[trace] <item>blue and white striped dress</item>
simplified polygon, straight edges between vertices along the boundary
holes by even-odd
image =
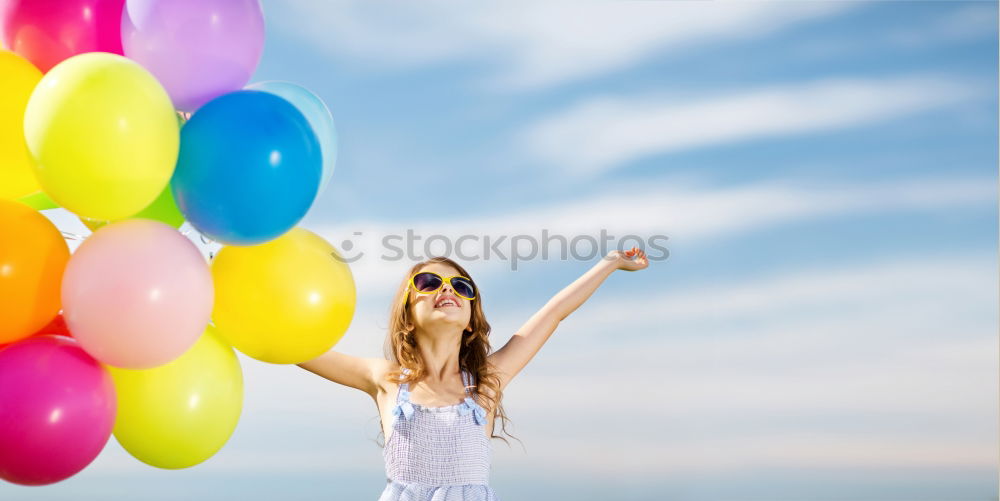
[[[441,407],[426,407],[409,401],[410,395],[408,383],[401,383],[394,408],[392,431],[383,451],[387,483],[378,501],[501,501],[488,483],[491,467],[491,443],[485,434],[486,412],[470,395],[471,376],[463,369],[462,373],[467,398],[459,404]],[[404,374],[409,374],[409,369],[403,368]]]

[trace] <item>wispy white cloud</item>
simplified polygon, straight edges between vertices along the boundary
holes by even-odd
[[[888,78],[829,78],[805,83],[776,85],[713,96],[680,96],[663,93],[653,95],[589,97],[570,107],[540,119],[520,132],[516,140],[529,155],[547,164],[580,174],[609,170],[648,156],[771,137],[792,136],[873,124],[963,102],[980,95],[988,95],[986,88],[976,83],[946,76],[920,75]]]
[[[997,4],[985,2],[980,3],[970,2],[933,19],[930,23],[917,27],[895,27],[885,31],[883,36],[887,44],[911,48],[918,48],[945,43],[954,43],[972,40],[997,33]]]
[[[724,280],[682,290],[665,284],[663,292],[640,297],[610,298],[575,314],[572,320],[588,327],[590,334],[613,328],[647,326],[659,320],[669,319],[669,326],[638,338],[644,340],[648,338],[682,342],[676,338],[691,330],[691,326],[712,322],[733,349],[732,356],[749,353],[741,343],[752,343],[759,347],[757,318],[763,314],[780,315],[783,323],[790,327],[788,335],[812,344],[816,341],[805,337],[811,332],[837,333],[815,320],[818,316],[839,315],[847,309],[855,316],[863,314],[894,323],[907,322],[919,317],[913,331],[900,332],[885,325],[881,335],[868,341],[876,343],[882,340],[894,343],[935,334],[941,325],[950,325],[960,332],[982,324],[982,314],[995,306],[991,301],[997,293],[988,275],[996,266],[982,256],[973,255],[966,259],[947,256],[939,260],[898,256],[887,262],[872,265],[838,264],[781,276],[769,276],[737,283]],[[771,348],[779,349],[793,340],[779,337]],[[914,310],[910,315],[895,316],[908,308]],[[616,313],[624,310],[631,312],[626,317]],[[767,332],[775,332],[769,325]]]
[[[524,263],[532,248],[525,240],[513,248],[509,243],[514,235],[523,235],[541,243],[543,229],[568,241],[580,235],[599,238],[601,229],[616,239],[608,244],[609,251],[629,233],[645,238],[665,234],[670,240],[657,243],[670,249],[672,244],[691,246],[788,223],[861,214],[984,206],[996,202],[996,190],[989,180],[933,177],[863,184],[794,182],[789,180],[771,180],[728,186],[712,186],[691,178],[671,177],[651,182],[610,186],[597,195],[536,207],[526,207],[509,212],[472,217],[390,222],[378,221],[355,221],[311,228],[341,249],[349,239],[352,255],[361,257],[350,265],[359,281],[359,293],[386,302],[412,260],[388,260],[380,257],[398,255],[384,243],[388,236],[393,248],[402,247],[407,231],[412,231],[416,259],[446,252],[474,269],[478,279],[510,270],[514,248]],[[554,239],[546,244],[548,259],[557,259],[566,245]],[[491,245],[505,235],[506,239],[498,248],[507,260],[484,248],[488,241]],[[590,253],[592,247],[585,243],[578,245],[578,254]],[[443,237],[425,245],[433,234]],[[461,255],[454,244],[461,244]],[[460,241],[463,236],[476,237]]]
[[[391,5],[362,1],[329,3],[301,0],[281,3],[281,9],[265,9],[269,22],[284,34],[301,39],[335,56],[346,56],[382,67],[407,68],[459,60],[491,61],[495,68],[480,84],[495,89],[534,89],[622,70],[644,60],[694,48],[767,37],[792,26],[834,16],[859,5],[851,2],[639,2],[578,1],[457,4],[439,1]]]
[[[844,36],[843,32],[824,33],[802,38],[796,43],[783,48],[782,57],[790,64],[807,61],[811,63],[824,62],[839,64],[843,61],[853,59],[860,54],[870,57],[876,53],[906,54],[899,51],[930,49],[939,50],[949,45],[957,45],[997,35],[997,6],[988,2],[962,2],[948,5],[949,9],[915,22],[897,23],[881,23],[859,33],[852,30],[852,36]],[[906,6],[905,2],[898,2],[892,5]]]
[[[988,468],[996,465],[997,353],[997,267],[993,254],[916,257],[858,265],[851,269],[821,268],[776,274],[746,281],[729,281],[689,290],[609,298],[584,307],[565,321],[527,369],[508,387],[507,408],[520,424],[515,432],[530,444],[531,455],[498,447],[498,457],[539,468],[558,465],[597,476],[691,472],[715,472],[752,467],[898,467],[923,466]],[[507,312],[502,317],[522,317],[527,312]]]
[[[837,378],[863,385],[864,378],[852,369],[888,369],[897,361],[916,369],[922,360],[925,377],[939,377],[946,366],[956,369],[964,363],[995,361],[996,353],[982,349],[995,342],[997,293],[995,285],[996,264],[989,255],[972,254],[896,258],[862,265],[813,268],[736,281],[726,280],[682,290],[667,283],[657,292],[603,298],[597,304],[587,304],[562,323],[557,340],[546,348],[548,359],[532,378],[564,377],[564,366],[582,365],[592,357],[599,357],[603,373],[639,375],[655,364],[661,368],[664,383],[674,390],[705,380],[737,386],[755,378],[802,391],[793,398],[777,390],[769,404],[785,403],[781,410],[796,408],[829,411],[836,409],[875,410],[883,403],[873,394],[840,395],[848,400],[829,400],[807,394],[819,390],[789,376],[794,374]],[[697,396],[707,385],[685,394],[698,400],[662,410],[679,415],[694,410],[719,411],[735,403],[709,395]],[[910,399],[898,394],[894,402],[914,412],[948,408],[940,402],[914,393]],[[609,405],[623,405],[637,386],[614,393],[605,387]],[[575,398],[596,388],[580,385],[562,389],[567,400]],[[759,394],[747,394],[746,398],[732,396],[743,403],[761,402]],[[853,364],[851,373],[843,373],[844,363]],[[692,372],[712,370],[693,379]],[[505,319],[524,315],[504,314]],[[926,364],[931,357],[939,362]]]

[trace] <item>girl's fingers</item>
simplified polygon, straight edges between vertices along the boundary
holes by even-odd
[[[645,251],[635,246],[630,249],[625,251],[620,251],[623,255],[631,261],[643,267],[647,265],[648,261]]]

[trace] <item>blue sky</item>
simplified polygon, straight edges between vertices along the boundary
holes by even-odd
[[[422,235],[539,235],[543,228],[562,235],[667,235],[670,256],[639,273],[617,272],[567,320],[508,388],[504,404],[520,442],[494,441],[493,485],[503,499],[849,500],[997,500],[997,227],[997,4],[993,2],[774,2],[382,3],[265,0],[267,41],[253,81],[288,80],[309,88],[326,100],[337,122],[340,152],[332,180],[301,224],[336,244],[366,253],[351,266],[359,289],[358,312],[337,350],[360,356],[380,356],[391,294],[410,262],[378,260],[380,238],[412,229]],[[273,499],[376,499],[385,482],[376,409],[369,397],[291,366],[269,365],[241,355],[247,398],[239,426],[224,449],[201,465],[183,471],[160,471],[132,459],[112,438],[102,455],[82,473],[57,485],[32,489],[0,484],[0,498],[35,499]],[[552,296],[598,261],[594,259],[521,261],[463,260],[481,287],[495,349]],[[87,232],[66,213],[46,211],[64,230]]]

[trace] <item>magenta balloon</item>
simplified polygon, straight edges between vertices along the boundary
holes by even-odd
[[[73,338],[57,335],[44,335],[29,338],[13,343],[0,350],[0,478],[16,484],[29,485],[46,485],[63,480],[79,472],[91,463],[103,449],[112,433],[117,411],[116,395],[113,380],[108,370],[83,350]]]
[[[121,26],[122,43],[125,55],[141,64],[153,74],[167,90],[176,108],[185,111],[193,111],[209,100],[225,93],[241,89],[249,80],[256,68],[262,52],[264,40],[264,20],[259,0],[128,0],[125,5]]]
[[[0,32],[6,47],[30,61],[44,73],[60,62],[74,55],[98,51],[122,54],[120,28],[124,0],[0,0]]]
[[[211,275],[207,262],[192,242],[169,225],[158,221],[137,218],[114,222],[100,228],[83,242],[71,256],[63,276],[61,296],[67,326],[86,352],[105,364],[128,369],[146,369],[165,364],[177,358],[195,343],[210,320],[214,297]]]

